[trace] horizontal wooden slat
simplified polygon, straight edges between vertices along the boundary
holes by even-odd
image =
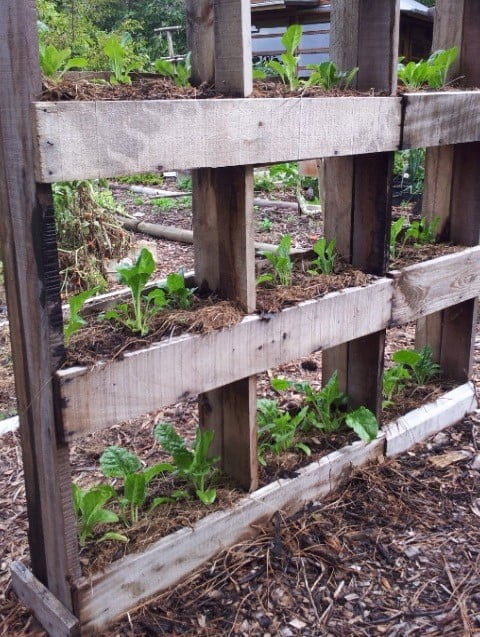
[[[45,629],[49,635],[57,637],[80,637],[79,620],[67,609],[61,603],[21,562],[12,562],[11,567],[11,574],[13,587],[18,597],[33,614]]]
[[[404,96],[406,107],[403,136],[403,149],[412,148],[438,146],[476,141],[480,140],[480,91],[455,91],[453,92],[410,94]]]
[[[385,328],[390,320],[392,280],[382,279],[365,288],[353,288],[330,294],[320,299],[307,301],[264,319],[257,315],[246,317],[241,323],[222,331],[204,335],[188,335],[159,343],[147,349],[125,354],[123,360],[99,364],[92,369],[76,367],[58,372],[63,408],[63,419],[66,438],[72,439],[178,401],[252,375],[323,348],[328,348]]]
[[[255,535],[258,531],[258,525],[265,524],[277,510],[289,515],[299,510],[306,502],[324,497],[346,480],[354,469],[382,456],[385,444],[384,435],[380,434],[379,438],[368,445],[358,442],[339,451],[334,452],[300,470],[297,477],[290,479],[281,479],[247,496],[230,510],[212,514],[190,528],[185,528],[153,544],[143,554],[133,554],[110,566],[103,572],[79,585],[78,595],[83,634],[98,632],[111,621],[177,582],[220,552],[239,542]]]
[[[392,318],[392,325],[401,325],[441,310],[474,297],[480,294],[480,245],[457,253],[451,254],[405,268],[401,271],[394,273],[394,284]]]
[[[423,406],[410,412],[395,422],[388,425],[384,430],[386,437],[386,457],[392,457],[402,453],[428,437],[461,420],[466,415],[473,412],[477,407],[475,389],[472,383],[466,383],[443,395],[434,402]]]
[[[32,105],[37,128],[37,181],[48,182],[86,178],[110,177],[159,169],[177,169],[261,164],[322,157],[397,150],[400,140],[401,98],[341,97],[337,98],[236,99],[152,101],[39,102]]]

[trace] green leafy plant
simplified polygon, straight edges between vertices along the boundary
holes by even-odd
[[[263,217],[258,223],[259,231],[262,232],[270,232],[273,226],[273,222],[267,217]]]
[[[279,454],[294,448],[301,449],[307,456],[311,455],[311,450],[305,443],[296,441],[295,439],[298,429],[305,419],[308,410],[308,406],[303,407],[297,414],[292,416],[288,411],[284,411],[280,409],[276,400],[260,399],[257,402],[258,440],[258,455],[259,461],[264,467],[266,464],[265,453],[269,451],[275,454]]]
[[[145,505],[148,495],[147,488],[152,479],[160,474],[173,471],[175,467],[169,463],[160,463],[141,470],[142,465],[137,456],[126,449],[118,446],[109,446],[102,454],[100,458],[100,466],[103,473],[106,477],[122,478],[124,480],[123,495],[116,498],[125,516],[128,507],[130,515],[129,521],[132,525],[138,522],[139,510]],[[165,501],[164,497],[156,500],[150,508]]]
[[[426,61],[422,60],[418,62],[411,61],[405,65],[400,57],[398,68],[398,80],[410,90],[414,90],[426,85],[433,89],[442,87],[446,85],[448,73],[451,66],[458,56],[459,48],[455,46],[449,49],[435,51]]]
[[[44,75],[52,79],[60,80],[64,73],[73,68],[84,68],[88,63],[86,59],[82,57],[71,57],[71,49],[67,48],[62,50],[57,49],[56,45],[50,44],[46,45],[41,43],[39,47],[40,63],[41,68]]]
[[[177,178],[177,188],[182,191],[190,192],[192,189],[192,178],[189,176],[181,176]]]
[[[399,251],[399,238],[404,228],[405,222],[406,221],[404,217],[399,217],[396,221],[392,223],[390,231],[389,249],[391,258],[394,259],[398,257],[401,251],[401,247]]]
[[[275,189],[276,185],[269,172],[268,174],[267,174],[263,172],[261,173],[255,173],[254,178],[254,191],[261,191],[267,193],[271,192]]]
[[[153,62],[153,65],[157,73],[165,77],[171,78],[174,82],[176,86],[184,87],[189,85],[189,83],[191,72],[191,53],[189,52],[185,58],[184,62],[173,63],[163,59],[158,59]]]
[[[188,309],[191,307],[195,288],[187,288],[185,284],[185,279],[183,271],[180,271],[176,273],[172,273],[167,276],[166,281],[162,289],[164,290],[168,301],[182,309]]]
[[[82,327],[87,324],[86,320],[79,314],[86,301],[100,291],[100,286],[97,286],[91,289],[86,290],[68,299],[69,307],[69,315],[68,320],[64,327],[64,335],[67,346],[72,335]]]
[[[334,270],[335,258],[335,252],[336,240],[333,239],[328,242],[325,238],[321,238],[314,244],[313,249],[317,256],[310,264],[311,269],[309,271],[310,273],[315,275],[322,274],[332,274]]]
[[[294,55],[300,43],[302,35],[302,28],[299,24],[295,24],[288,27],[281,39],[282,44],[285,48],[286,52],[281,55],[281,61],[275,60],[271,60],[267,62],[266,66],[279,76],[282,82],[289,85],[291,91],[295,90],[299,87],[300,80],[297,73],[297,68],[299,57]]]
[[[361,405],[360,407],[346,414],[345,421],[346,426],[353,430],[358,435],[360,439],[366,442],[370,442],[375,439],[378,433],[378,422],[374,414],[367,408]]]
[[[216,496],[216,488],[207,488],[216,472],[215,464],[220,460],[219,456],[209,457],[209,451],[214,435],[214,431],[197,428],[195,440],[191,450],[187,448],[185,440],[181,438],[169,423],[159,423],[155,429],[155,438],[162,446],[164,450],[172,456],[177,474],[192,485],[198,498],[206,505],[214,503]]]
[[[423,385],[430,381],[441,373],[441,369],[440,365],[434,362],[432,357],[433,355],[430,346],[425,346],[419,351],[413,350],[400,350],[394,353],[392,358],[395,362],[400,364],[408,369],[414,381],[419,385]]]
[[[437,228],[440,221],[440,217],[436,217],[429,223],[425,216],[420,219],[422,220],[416,220],[412,222],[406,230],[405,235],[405,242],[411,239],[416,244],[422,245],[435,243]]]
[[[271,265],[274,271],[273,275],[269,273],[266,273],[257,278],[257,284],[264,282],[276,281],[281,285],[287,286],[292,284],[293,263],[290,256],[291,240],[291,236],[287,234],[283,236],[275,252],[266,251],[263,254]]]
[[[103,50],[107,57],[108,57],[113,74],[110,78],[110,84],[131,84],[130,72],[138,68],[138,64],[134,62],[128,62],[128,52],[124,42],[116,35],[113,35],[108,38],[104,45]]]
[[[395,394],[399,393],[404,388],[406,384],[411,378],[410,372],[408,370],[403,364],[396,363],[383,373],[382,392],[384,399],[382,402],[382,407],[385,408],[393,404],[392,400]]]
[[[305,82],[305,87],[314,86],[319,86],[326,90],[336,87],[347,89],[351,83],[358,71],[358,66],[348,71],[340,71],[333,61],[326,61],[319,64],[310,64],[305,67],[313,72]]]
[[[80,546],[84,546],[87,540],[94,537],[95,527],[100,525],[116,523],[119,519],[116,513],[104,508],[104,505],[115,497],[115,491],[111,486],[105,485],[99,485],[86,490],[82,489],[76,485],[72,483],[72,493],[75,516],[77,520]],[[97,541],[110,540],[127,541],[126,536],[113,532],[107,532]]]
[[[155,268],[155,263],[151,252],[143,247],[135,264],[123,263],[118,266],[119,280],[130,288],[133,304],[131,308],[127,303],[120,304],[105,313],[105,319],[114,320],[141,335],[146,335],[149,330],[149,325],[153,317],[162,309],[169,305],[163,289],[157,288],[150,291],[146,296],[142,297],[145,288]]]

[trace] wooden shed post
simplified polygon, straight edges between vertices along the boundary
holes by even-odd
[[[467,246],[477,245],[480,241],[480,182],[478,178],[478,167],[480,163],[480,142],[467,143],[427,149],[423,213],[429,220],[440,216],[439,235],[441,239]],[[429,345],[447,376],[459,381],[467,380],[472,373],[473,347],[477,315],[477,302],[473,299],[443,311],[426,317],[417,321],[416,348]],[[459,57],[450,72],[452,78],[462,76],[462,83],[467,86],[476,86],[480,84],[480,68],[478,64],[480,53],[480,4],[475,0],[438,0],[436,4],[433,50],[459,46]]]
[[[324,203],[325,237],[337,239],[337,249],[352,265],[370,273],[383,275],[387,270],[391,209],[391,187],[393,152],[376,154],[326,159],[324,165],[325,199]],[[384,91],[389,95],[395,93],[399,29],[399,0],[338,0],[332,4],[331,23],[331,58],[342,70],[359,67],[355,87],[363,91]],[[379,415],[381,404],[381,386],[385,333],[381,331],[323,352],[322,375],[325,383],[334,371],[338,370],[342,388],[349,393],[356,404],[364,404]]]
[[[255,311],[255,279],[253,217],[253,167],[238,166],[213,169],[193,170],[192,182],[193,194],[193,225],[196,281],[198,285],[219,292],[222,296],[238,303],[247,312]],[[199,64],[193,71],[196,82],[215,80],[216,89],[227,95],[244,97],[251,93],[252,85],[250,26],[250,1],[245,0],[187,0],[188,41],[200,49],[193,52],[192,59]],[[256,431],[256,377],[252,376],[203,394],[199,398],[200,425],[215,431],[214,452],[221,455],[223,469],[247,490],[255,489],[258,483]],[[228,139],[219,139],[218,144],[228,144]]]
[[[71,483],[67,445],[61,443],[62,429],[60,415],[56,412],[52,376],[63,356],[63,332],[54,219],[50,187],[36,185],[34,174],[34,139],[31,123],[30,103],[41,90],[41,80],[38,61],[37,16],[34,0],[5,0],[0,5],[0,161],[0,240],[5,279],[23,456],[29,526],[29,543],[33,573],[67,609],[72,609],[71,583],[79,574],[78,543],[71,499]]]

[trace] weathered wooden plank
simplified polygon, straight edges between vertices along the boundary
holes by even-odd
[[[402,148],[406,149],[423,147],[442,146],[477,141],[480,137],[480,91],[452,91],[444,93],[405,94],[404,99],[406,104]]]
[[[57,373],[64,405],[64,421],[67,438],[74,438],[185,398],[218,387],[219,382],[227,384],[308,354],[319,349],[331,347],[385,328],[390,320],[391,308],[392,281],[383,279],[365,288],[354,288],[327,295],[321,299],[304,302],[295,307],[288,308],[266,320],[258,316],[248,316],[239,324],[223,331],[204,335],[179,337],[153,346],[143,351],[126,353],[123,360],[99,365],[90,370],[86,368],[71,368]]]
[[[101,573],[86,581],[79,591],[82,627],[87,634],[91,631],[99,631],[110,622],[154,595],[174,584],[220,552],[239,542],[255,535],[259,526],[268,522],[276,511],[281,511],[286,515],[291,515],[302,507],[306,502],[324,497],[346,481],[355,468],[382,457],[385,441],[381,433],[379,438],[368,445],[362,442],[355,443],[299,470],[299,476],[291,479],[281,479],[247,496],[229,511],[214,513],[190,528],[185,528],[155,543],[142,554],[133,554],[114,564]]]
[[[26,607],[37,619],[49,635],[57,637],[80,637],[79,620],[66,608],[57,599],[21,562],[12,562],[11,567],[12,584],[16,594]]]
[[[51,196],[49,189],[36,187],[34,175],[34,132],[31,125],[30,103],[42,88],[38,61],[37,18],[35,2],[28,0],[8,0],[0,4],[0,141],[0,240],[6,287],[19,416],[29,524],[29,540],[32,569],[36,577],[68,608],[72,608],[70,581],[79,573],[77,537],[70,497],[68,449],[56,443],[56,427],[61,425],[56,416],[51,376],[62,354],[62,333],[60,303]]]
[[[473,356],[478,310],[478,298],[472,298],[463,302],[448,308],[443,312],[442,331],[442,337],[439,362],[445,375],[459,382],[464,382],[472,378],[473,368]]]
[[[392,318],[392,325],[400,325],[444,309],[480,295],[480,247],[476,246],[460,252],[433,259],[429,261],[404,268],[401,272],[393,272],[394,284]]]
[[[82,102],[34,103],[33,114],[37,128],[37,176],[39,181],[49,182],[85,178],[109,177],[165,168],[193,168],[264,164],[293,160],[395,150],[400,142],[401,98],[342,97],[335,98],[241,99],[105,102]]]
[[[437,433],[446,427],[450,426],[461,420],[466,415],[473,412],[477,407],[475,389],[472,383],[467,383],[443,395],[434,402],[418,408],[386,426],[383,431],[386,437],[386,457],[393,457],[404,452],[416,444]]]
[[[213,0],[185,0],[187,27],[187,45],[188,49],[191,53],[191,63],[192,69],[190,81],[195,87],[205,82],[213,85],[215,77],[215,66],[214,17],[214,11]]]
[[[215,50],[215,83],[216,89],[231,96],[247,97],[251,94],[253,86],[252,79],[251,15],[250,0],[214,0]]]

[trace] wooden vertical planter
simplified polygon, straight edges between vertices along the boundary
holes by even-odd
[[[356,443],[300,470],[298,477],[257,489],[255,410],[255,374],[322,348],[327,369],[339,368],[344,384],[355,400],[379,411],[385,329],[443,311],[442,355],[450,370],[461,369],[460,382],[465,381],[470,364],[475,298],[480,292],[480,247],[474,247],[386,276],[390,219],[389,188],[392,151],[401,147],[455,145],[463,172],[452,180],[452,237],[468,244],[459,234],[464,204],[466,225],[478,233],[478,194],[465,158],[474,158],[480,138],[480,92],[458,92],[402,97],[250,99],[249,1],[245,0],[188,0],[187,10],[196,81],[213,78],[226,99],[165,102],[35,103],[39,86],[34,0],[5,0],[0,6],[0,47],[2,91],[0,95],[0,168],[1,244],[5,270],[20,418],[30,530],[32,573],[21,564],[11,566],[15,590],[52,636],[98,634],[110,622],[176,582],[218,552],[252,533],[252,524],[266,523],[277,509],[290,514],[311,499],[325,496],[363,463],[403,451],[427,435],[464,417],[476,404],[473,387],[466,383],[432,405],[391,425],[371,444]],[[126,355],[120,362],[58,371],[62,342],[58,279],[49,183],[59,180],[116,176],[148,170],[159,165],[193,169],[195,278],[241,304],[247,315],[238,325],[207,335],[178,337]],[[192,394],[199,394],[202,426],[215,426],[225,470],[251,493],[230,510],[217,513],[150,546],[143,554],[132,554],[88,580],[82,577],[70,493],[69,441]],[[326,174],[337,178],[326,214],[327,235],[337,234],[339,248],[356,265],[380,276],[373,284],[327,295],[286,309],[266,321],[255,314],[254,249],[252,230],[252,171],[255,164],[323,157],[331,158]],[[393,91],[399,0],[337,0],[332,16],[341,67],[360,65],[359,86]],[[476,0],[461,0],[465,16],[471,17]],[[438,9],[453,8],[455,0],[440,0]],[[464,40],[470,42],[473,27],[465,28]],[[463,329],[462,348],[456,345]]]

